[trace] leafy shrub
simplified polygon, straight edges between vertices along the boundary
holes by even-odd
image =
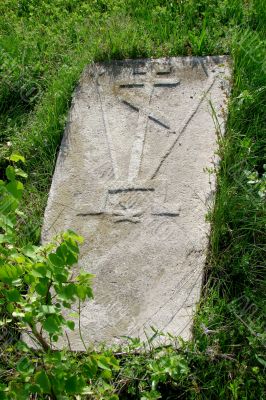
[[[17,246],[16,225],[17,217],[22,215],[19,206],[23,190],[23,184],[18,178],[26,178],[26,173],[16,165],[25,161],[23,157],[17,154],[12,154],[8,160],[14,164],[6,168],[7,182],[0,181],[1,208],[0,213],[0,309],[2,329],[12,329],[24,336],[25,341],[17,340],[13,343],[9,335],[2,335],[2,346],[5,350],[12,373],[12,379],[0,385],[0,397],[7,399],[29,399],[31,394],[48,395],[53,399],[67,399],[76,394],[90,394],[91,390],[88,385],[89,381],[96,376],[109,380],[112,375],[112,369],[118,370],[118,363],[112,355],[91,353],[78,360],[75,355],[66,349],[60,350],[56,349],[57,342],[67,329],[75,330],[75,322],[65,315],[75,301],[81,302],[93,297],[91,285],[92,275],[87,273],[81,272],[74,277],[71,269],[78,260],[79,249],[78,244],[82,242],[82,238],[71,231],[60,234],[50,243],[44,246],[35,246],[29,245],[22,247]]]

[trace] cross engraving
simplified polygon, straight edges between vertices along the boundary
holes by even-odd
[[[180,208],[166,202],[166,198],[161,198],[161,202],[158,203],[158,189],[155,184],[157,175],[163,163],[170,153],[190,121],[197,111],[203,99],[203,98],[191,109],[189,114],[185,118],[181,126],[177,129],[172,129],[168,118],[157,110],[154,111],[151,104],[154,93],[158,88],[166,88],[174,90],[180,85],[180,80],[169,78],[172,72],[170,67],[153,73],[144,81],[135,78],[133,82],[121,81],[115,84],[117,97],[122,104],[134,112],[138,113],[137,125],[135,129],[135,135],[129,159],[127,178],[120,183],[120,174],[116,151],[108,121],[103,94],[103,90],[98,77],[96,81],[99,99],[102,111],[102,119],[109,149],[113,172],[113,179],[107,187],[106,194],[101,210],[95,211],[86,209],[84,212],[79,211],[78,215],[92,215],[96,216],[105,215],[111,217],[114,222],[125,222],[138,223],[148,213],[156,218],[170,218],[177,217],[180,212]],[[149,119],[166,131],[167,137],[171,136],[170,145],[164,157],[159,160],[159,163],[152,175],[148,177],[146,181],[140,184],[139,179],[147,128]],[[136,95],[136,91],[145,89],[146,99],[145,105]],[[148,73],[142,70],[133,70],[133,76],[144,76]],[[207,80],[206,93],[210,90],[214,82]],[[154,193],[156,189],[157,204],[156,204]],[[115,184],[116,189],[112,188]]]
[[[142,157],[144,144],[148,121],[149,119],[158,124],[169,132],[174,133],[176,132],[170,130],[170,123],[163,115],[159,115],[158,112],[154,112],[150,106],[153,94],[156,87],[161,88],[174,88],[180,84],[180,80],[164,79],[165,80],[155,78],[151,82],[143,83],[131,83],[133,84],[123,83],[119,84],[120,89],[138,88],[146,86],[149,91],[149,95],[148,104],[145,106],[138,104],[134,98],[130,101],[121,94],[119,97],[120,101],[130,108],[134,111],[138,112],[138,121],[136,129],[135,140],[132,148],[128,174],[128,182],[133,182],[138,178]],[[159,75],[171,73],[167,70],[166,72],[162,71]]]

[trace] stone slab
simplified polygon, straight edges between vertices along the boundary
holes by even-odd
[[[80,266],[87,271],[95,274],[94,290],[95,300],[83,304],[81,314],[81,329],[86,344],[103,342],[114,343],[122,341],[121,336],[138,336],[143,339],[151,332],[151,327],[187,338],[191,335],[192,317],[199,298],[208,241],[209,226],[205,219],[215,188],[215,180],[205,171],[216,163],[216,132],[218,128],[223,132],[226,113],[226,102],[229,91],[230,68],[226,56],[197,58],[189,57],[141,60],[129,60],[98,64],[87,67],[74,94],[68,122],[58,157],[44,219],[43,234],[44,243],[61,230],[73,229],[86,239],[81,251]],[[83,350],[78,331],[68,332],[72,350]]]

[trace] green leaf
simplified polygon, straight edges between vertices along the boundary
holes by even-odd
[[[79,283],[84,285],[91,286],[93,279],[94,277],[95,279],[95,275],[93,274],[92,274],[81,272],[76,278],[76,279]]]
[[[56,310],[54,306],[52,305],[43,305],[42,304],[41,309],[44,314],[55,314],[56,312]]]
[[[13,244],[15,240],[13,235],[11,234],[0,234],[0,243],[6,243]]]
[[[116,370],[119,370],[120,369],[119,362],[115,357],[111,355],[112,356],[108,357],[108,361],[110,366]]]
[[[28,384],[28,389],[29,393],[31,393],[27,395],[30,396],[30,394],[35,393],[38,394],[36,393],[40,394],[41,392],[40,386],[36,384]]]
[[[48,287],[48,283],[49,281],[45,279],[46,280],[42,280],[36,285],[35,290],[38,294],[42,296],[46,295]]]
[[[11,181],[6,185],[6,189],[7,189],[9,193],[17,199],[20,200],[22,196],[23,189],[24,187],[22,183],[18,181]]]
[[[11,302],[17,302],[21,300],[22,299],[20,293],[17,289],[12,289],[7,291],[6,291],[5,295],[6,295],[7,300]]]
[[[42,370],[42,371],[37,372],[35,375],[35,381],[40,387],[42,392],[45,393],[49,394],[51,390],[51,384],[49,378],[46,373],[46,372]]]
[[[68,300],[73,300],[77,293],[77,289],[75,285],[72,283],[69,284],[63,288],[62,293],[65,299]]]
[[[73,239],[73,240],[78,242],[78,243],[82,244],[84,240],[83,237],[78,235],[74,232],[70,230],[68,230],[64,233],[63,234],[63,238],[67,240],[68,239]]]
[[[32,275],[36,277],[50,277],[51,273],[49,269],[46,265],[39,263],[32,269],[31,274]]]
[[[20,177],[27,178],[28,176],[28,174],[26,172],[19,168],[15,168],[15,174],[18,176],[22,176]]]
[[[2,195],[1,199],[0,208],[0,212],[4,214],[5,215],[7,215],[17,209],[17,208],[19,204],[18,200],[17,200],[7,192],[6,193],[4,197]]]
[[[54,253],[50,253],[52,254],[49,254],[48,258],[49,260],[54,266],[62,268],[63,266],[64,268],[65,263],[63,259],[58,256],[58,255]]]
[[[71,266],[76,263],[77,263],[78,259],[78,256],[74,253],[70,251],[69,250],[66,256],[66,264],[70,266]]]
[[[23,274],[23,268],[20,266],[16,265],[5,265],[0,267],[0,280],[1,280],[8,283],[9,282],[16,279]]]
[[[68,317],[71,318],[78,318],[79,317],[79,313],[75,312],[72,312],[68,314]]]
[[[56,317],[57,316],[50,315],[52,316],[47,317],[43,324],[43,328],[50,334],[54,333],[58,333],[60,330],[60,326]]]
[[[85,297],[92,298],[93,298],[93,293],[91,287],[90,287],[86,285],[77,285],[76,287],[77,297],[83,301],[87,298]]]
[[[65,241],[57,248],[56,253],[63,261],[64,259],[64,265],[71,265],[75,264],[78,260],[78,254],[79,250],[77,245],[75,243],[75,246],[71,247],[67,241]]]
[[[21,250],[24,255],[35,260],[36,258],[36,252],[38,248],[39,247],[35,246],[29,244],[27,245],[26,246],[21,249],[23,250]]]
[[[12,153],[10,157],[8,159],[11,161],[15,162],[22,161],[24,164],[25,162],[25,158],[21,155],[17,153],[13,152],[15,153]]]
[[[7,215],[1,215],[0,218],[0,227],[1,227],[6,230],[7,230],[7,227],[11,228],[15,225],[16,219],[13,214],[9,216]]]
[[[59,338],[59,336],[54,334],[55,335],[52,335],[51,339],[53,340],[51,341],[57,342]]]
[[[109,381],[112,377],[112,373],[111,370],[104,369],[101,373],[101,377],[104,379]]]
[[[265,368],[266,368],[266,361],[262,358],[256,355],[255,356],[255,357],[260,364]]]
[[[30,347],[24,342],[23,341],[19,341],[16,343],[16,347],[19,351],[27,353],[31,351]]]
[[[6,169],[6,174],[7,178],[11,181],[14,181],[16,178],[15,170],[13,166],[9,165]]]
[[[98,364],[96,359],[94,358],[96,357],[91,356],[86,362],[83,367],[85,374],[89,377],[87,378],[92,379],[95,377],[98,370]]]
[[[85,386],[85,382],[83,378],[77,375],[73,375],[66,380],[65,387],[67,393],[70,394],[76,394],[80,393]]]
[[[99,356],[97,360],[97,363],[100,368],[105,370],[109,370],[110,371],[111,369],[107,358],[103,356]]]
[[[81,285],[77,285],[76,289],[78,298],[82,300],[83,302],[86,298],[87,294],[87,290],[86,286]]]
[[[70,250],[70,252],[76,255],[79,253],[79,248],[77,242],[71,239],[65,239],[65,242],[64,242],[69,250]]]
[[[59,283],[64,283],[68,281],[68,273],[63,273],[59,274],[58,273],[54,274],[54,276],[55,280]]]
[[[15,214],[21,217],[24,217],[25,215],[26,214],[21,211],[22,210],[16,209],[15,212]]]
[[[67,321],[67,325],[69,329],[73,331],[75,329],[75,325],[74,321]]]
[[[22,357],[17,364],[17,371],[23,373],[27,372],[28,373],[33,371],[33,367],[31,362],[29,358],[27,357]]]
[[[11,314],[13,313],[14,309],[14,305],[12,303],[8,303],[6,306],[7,311]],[[22,314],[18,316],[24,316],[24,313],[20,313]],[[15,314],[14,312],[14,316],[16,316]]]

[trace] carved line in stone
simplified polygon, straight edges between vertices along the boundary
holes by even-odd
[[[156,82],[154,83],[154,87],[175,87],[179,85],[180,84],[180,80],[176,80],[178,81],[172,81]]]
[[[161,126],[169,130],[170,128],[168,121],[166,121],[164,117],[160,115],[156,114],[156,116],[153,111],[147,107],[143,106],[143,107],[137,104],[134,104],[120,97],[119,99],[126,105],[133,109],[135,111],[140,112],[140,110],[145,114],[147,115],[149,119],[150,119]]]
[[[120,100],[125,104],[130,107],[135,111],[139,112],[139,107],[134,105],[126,100],[125,100],[121,98],[118,99]]]
[[[138,112],[141,110],[143,113],[147,115],[149,119],[156,123],[164,128],[169,130],[170,128],[168,121],[166,121],[164,117],[158,114],[156,115],[155,116],[154,112],[147,107],[142,107],[136,104],[133,104],[126,100],[121,97],[119,99],[125,104],[129,107]]]
[[[151,215],[156,216],[172,217],[176,217],[179,216],[179,212],[152,212]]]
[[[169,218],[178,217],[180,213],[180,206],[177,211],[177,208],[173,209],[171,204],[158,204],[149,211],[144,207],[135,208],[135,198],[132,196],[126,199],[122,199],[118,204],[119,208],[107,205],[107,195],[106,197],[105,204],[100,210],[94,211],[82,211],[76,214],[78,216],[84,217],[88,216],[93,217],[100,217],[105,215],[107,216],[114,217],[114,222],[131,222],[136,223],[141,222],[141,216],[147,213],[155,217],[164,217]],[[108,193],[112,195],[128,193],[133,194],[137,192],[144,193],[153,193],[156,189],[139,185],[135,187],[126,187],[114,189],[108,189]]]
[[[120,84],[119,87],[122,88],[139,88],[144,87],[144,84],[134,83],[130,84]]]
[[[107,116],[106,113],[103,100],[102,99],[101,91],[102,91],[100,84],[99,84],[97,80],[97,89],[100,101],[101,108],[104,126],[108,144],[112,166],[115,180],[116,179],[118,179],[119,174],[118,169],[118,165],[117,165],[115,149],[113,143]]]
[[[158,71],[157,70],[156,75],[162,75],[160,76],[165,75],[171,74],[172,70],[171,72],[171,69],[163,71]]]
[[[169,123],[162,121],[162,117],[153,116],[153,112],[148,109],[139,107],[123,99],[122,100],[124,103],[132,108],[139,113],[135,140],[133,144],[129,165],[128,180],[130,182],[134,181],[137,177],[139,173],[142,157],[148,120],[148,118],[168,130],[170,129]],[[105,130],[114,174],[114,178],[118,179],[119,173],[115,150],[113,143],[108,121],[101,94],[102,88],[97,80],[97,88],[99,96]],[[150,88],[149,104],[150,106],[153,91],[155,87],[175,87],[181,82],[179,81],[168,80],[163,82],[155,82]],[[144,83],[127,83],[123,84],[119,84],[120,88],[137,88],[144,87]],[[157,75],[163,75],[168,73],[170,71],[159,71]]]
[[[166,129],[168,130],[171,128],[169,127],[171,126],[167,125],[161,121],[157,118],[151,115],[150,115],[147,117],[156,123],[160,125]]]
[[[139,113],[136,134],[136,138],[133,144],[130,160],[128,176],[128,181],[131,182],[137,178],[139,173],[141,163],[147,127],[148,118],[169,130],[170,128],[169,124],[161,121],[162,118],[154,116],[152,111],[150,111],[148,106],[143,108],[137,105],[133,104],[122,98],[119,98],[122,102],[132,108]],[[168,158],[177,142],[186,129],[191,120],[197,112],[200,106],[216,80],[215,76],[199,101],[193,108],[182,126],[179,128],[177,136],[173,143],[172,143],[163,157],[155,171],[151,177],[151,180],[155,178],[164,162]],[[116,160],[115,148],[114,148],[108,122],[101,95],[101,87],[97,81],[97,86],[99,95],[103,118],[112,163],[115,179],[118,179],[118,168]],[[154,87],[161,87],[177,86],[181,81],[170,81],[168,82],[162,82],[154,83],[151,87],[149,99],[149,105],[150,105]],[[123,84],[119,87],[135,87],[144,86],[144,84]]]
[[[135,188],[131,187],[129,188],[124,188],[110,189],[107,191],[111,194],[115,194],[123,192],[136,192],[138,191],[145,192],[150,191],[148,192],[152,192],[156,190],[153,188],[137,187]]]
[[[161,121],[162,118],[154,116],[153,112],[149,108],[151,101],[153,92],[155,87],[174,87],[180,84],[180,80],[177,81],[169,80],[167,81],[154,83],[151,87],[150,91],[149,102],[148,107],[141,107],[131,103],[124,99],[122,99],[123,102],[135,110],[139,112],[136,133],[136,138],[133,144],[130,161],[129,167],[128,178],[129,182],[134,181],[138,176],[141,164],[146,133],[148,120],[149,119],[160,125],[168,130],[170,129],[170,125],[166,122]]]
[[[169,68],[165,70],[161,70],[156,72],[156,75],[168,75],[172,73],[172,67],[170,66]],[[148,72],[146,71],[141,69],[135,68],[137,69],[133,69],[133,75],[144,75]]]
[[[125,217],[118,219],[117,219],[113,222],[118,223],[124,222],[139,223],[140,221],[141,220],[137,217],[136,217],[132,216],[134,217],[129,218],[131,217]]]
[[[174,141],[170,146],[165,154],[161,160],[158,166],[155,171],[151,177],[151,179],[154,179],[165,161],[171,153],[181,136],[185,131],[190,122],[197,112],[203,101],[213,86],[216,80],[216,75],[212,80],[211,78],[211,82],[208,86],[210,79],[207,80],[206,89],[204,90],[204,94],[198,102],[192,109],[182,126],[178,130],[176,139]]]
[[[112,212],[115,218],[114,222],[117,223],[124,222],[128,222],[139,223],[140,221],[140,217],[142,216],[143,212],[142,210],[134,210],[126,209],[123,211],[120,210],[116,211],[116,210]]]
[[[101,211],[99,212],[91,212],[81,213],[75,214],[78,216],[97,216],[102,215],[105,213]]]
[[[133,143],[131,154],[129,166],[128,177],[128,181],[131,182],[135,180],[138,176],[142,157],[145,138],[147,127],[148,118],[147,114],[146,114],[141,111],[139,111],[137,126],[136,131],[135,139]]]
[[[145,326],[149,321],[152,326],[152,319],[162,310],[163,310],[166,305],[173,301],[177,294],[177,292],[180,292],[183,287],[188,283],[192,276],[193,278],[195,273],[196,272],[200,271],[198,275],[196,276],[201,276],[201,268],[197,267],[190,272],[181,282],[179,281],[177,285],[174,287],[172,291],[173,293],[157,310],[149,317],[146,320],[141,326],[139,326],[132,328],[128,334],[129,336],[132,335],[132,332],[136,331],[144,326]],[[177,313],[182,309],[182,305],[181,307],[179,307],[176,313]],[[192,287],[196,286],[196,281]],[[168,322],[167,326],[170,323]]]
[[[202,273],[201,270],[196,276],[196,280],[193,276],[193,279],[195,283],[192,286],[191,284],[191,288],[188,294],[187,294],[179,308],[175,311],[168,321],[166,325],[164,325],[163,329],[166,329],[180,311],[185,308],[185,305],[187,301],[190,297],[194,289],[194,288],[197,284],[198,279],[201,277]],[[191,314],[191,318],[193,317]],[[185,329],[185,328],[186,327],[182,328]]]
[[[132,222],[136,223],[140,222],[140,218],[143,214],[143,210],[137,211],[136,210],[129,212],[127,208],[125,211],[121,210],[121,211],[114,210],[112,211],[90,212],[80,213],[76,214],[77,216],[84,217],[90,216],[91,217],[97,217],[105,215],[107,215],[115,217],[114,221],[115,223],[120,222]],[[174,218],[179,216],[180,214],[176,212],[159,212],[157,213],[153,212],[149,215],[151,215],[155,217],[159,217]]]
[[[148,120],[148,114],[144,114],[140,109],[139,111],[138,120],[136,134],[136,138],[133,144],[131,154],[129,166],[128,177],[128,181],[131,182],[138,177],[139,172],[141,163],[146,133]],[[155,87],[151,86],[150,91],[149,97],[148,106],[150,106],[154,88]]]
[[[153,84],[154,87],[175,87],[179,85],[180,84],[180,80],[166,79],[162,80],[164,81],[154,81]],[[121,88],[129,88],[127,89],[136,88],[143,88],[145,85],[145,83],[130,83],[126,82],[124,83],[120,83],[119,86]],[[160,76],[164,75],[166,74],[161,73]]]

